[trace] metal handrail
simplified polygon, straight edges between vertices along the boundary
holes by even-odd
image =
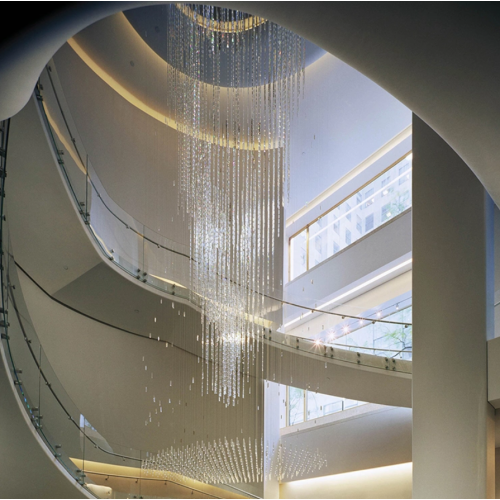
[[[222,498],[200,490],[169,479],[152,478],[144,477],[132,476],[124,475],[109,473],[105,473],[99,472],[83,469],[84,473],[97,475],[101,476],[122,478],[127,479],[134,479],[137,481],[155,481],[167,483],[168,482],[182,487],[198,493],[218,499]]]
[[[262,292],[257,292],[253,292],[270,300],[278,302],[282,305],[286,305],[299,308],[312,313],[317,313],[330,315],[338,317],[353,319],[375,323],[399,325],[407,327],[412,323],[364,317],[351,315],[318,309],[278,298]],[[109,212],[121,223],[140,237],[162,249],[177,254],[190,260],[194,260],[188,255],[165,246],[150,238],[131,227],[116,214],[111,209],[104,200],[87,171],[87,177],[96,192],[98,197]],[[84,163],[76,142],[76,139],[71,130],[59,98],[51,73],[51,67],[47,66],[47,73],[51,84],[52,90],[56,99],[60,113],[63,118],[64,122],[74,148],[83,166]],[[37,85],[35,92],[40,103],[41,110],[45,119],[45,125],[51,130],[45,111],[43,104],[43,98]],[[66,181],[71,188],[77,206],[79,202],[72,187],[70,179],[65,169],[62,159],[59,164],[64,173]],[[82,211],[82,217],[87,221],[86,211]],[[58,151],[55,141],[53,145],[57,155]],[[102,249],[104,254],[109,257],[107,253]],[[189,300],[196,305],[193,301],[190,296]],[[95,235],[87,223],[94,237]],[[99,247],[101,246],[98,241]],[[148,285],[152,286],[149,282]]]

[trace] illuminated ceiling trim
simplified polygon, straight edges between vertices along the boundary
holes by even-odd
[[[230,21],[223,22],[210,20],[210,21],[201,15],[194,16],[194,10],[185,4],[176,4],[177,8],[192,21],[204,28],[208,28],[213,31],[228,33],[232,33],[244,31],[247,31],[254,28],[267,21],[266,19],[255,16],[251,16],[239,21],[230,22]]]
[[[68,44],[86,65],[102,80],[117,93],[128,102],[135,107],[161,123],[171,128],[180,132],[185,133],[197,138],[216,145],[242,150],[252,150],[256,151],[268,146],[261,141],[261,145],[247,141],[237,143],[231,139],[216,137],[199,130],[195,131],[186,127],[180,128],[175,120],[153,108],[128,90],[93,59],[74,37],[68,40]],[[166,62],[164,62],[167,68],[171,66]],[[150,51],[149,46],[143,42]],[[270,148],[275,147],[270,144]],[[133,30],[132,26],[129,27]]]

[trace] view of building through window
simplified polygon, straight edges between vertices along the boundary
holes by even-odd
[[[349,318],[332,327],[316,333],[312,338],[321,344],[330,345],[338,349],[343,349],[392,358],[412,360],[412,299],[410,291],[385,303],[366,311],[361,315],[365,320]],[[280,422],[281,427],[294,425],[348,409],[365,403],[289,386],[286,389],[285,407],[282,411]],[[391,322],[385,323],[377,321],[370,321],[371,318],[376,319],[385,319]]]
[[[281,418],[281,427],[290,426],[294,425],[352,408],[366,403],[328,395],[288,386],[286,392],[286,418]]]
[[[411,297],[399,298],[387,305],[375,308],[363,317],[377,319],[385,319],[394,323],[373,322],[355,319],[348,319],[330,328],[318,333],[314,338],[325,344],[330,344],[336,347],[368,354],[412,360],[412,312]]]
[[[294,279],[350,245],[371,231],[379,227],[411,207],[412,202],[411,189],[411,176],[412,154],[410,153],[396,164],[384,172],[351,196],[316,220],[290,239],[290,280]]]

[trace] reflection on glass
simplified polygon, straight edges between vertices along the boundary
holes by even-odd
[[[332,396],[300,389],[288,386],[288,421],[287,425],[291,426],[302,422],[312,420],[328,415],[355,407],[366,403],[334,396]]]
[[[195,297],[187,292],[186,285],[189,281],[189,266],[185,265],[189,257],[189,248],[184,244],[168,239],[134,219],[110,198],[95,171],[68,111],[62,108],[56,94],[57,81],[54,87],[48,72],[44,72],[41,77],[42,84],[36,91],[46,88],[38,103],[62,173],[78,210],[95,242],[105,256],[124,271],[142,282],[162,291],[190,300],[197,304]]]
[[[307,228],[300,233],[291,239],[290,246],[290,279],[292,280],[296,277],[303,273],[307,270]]]
[[[337,325],[330,331],[321,332],[320,338],[326,343],[330,343],[341,349],[344,345],[346,349],[381,356],[412,360],[412,305],[404,305],[405,300],[391,307],[394,311],[383,315],[384,319],[401,324],[396,324],[377,322],[370,322],[355,320],[347,320]],[[372,353],[369,349],[376,349]]]
[[[342,411],[342,398],[327,395],[309,391],[307,391],[307,419],[309,420],[321,417],[337,411]]]
[[[294,425],[299,423],[304,422],[304,390],[292,387],[289,387],[288,410],[289,408],[289,425]]]
[[[325,214],[301,232],[290,239],[290,276],[291,280],[342,250],[373,230],[379,227],[411,207],[412,200],[411,191],[411,169],[412,155],[410,154],[395,165],[337,206]],[[307,244],[307,229],[308,231],[309,244]]]

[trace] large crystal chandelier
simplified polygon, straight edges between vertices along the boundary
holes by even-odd
[[[202,392],[214,391],[227,405],[244,395],[251,367],[256,364],[266,311],[264,295],[274,292],[276,276],[281,274],[281,269],[275,269],[276,240],[283,228],[284,191],[288,190],[290,163],[290,127],[304,83],[305,49],[304,40],[290,31],[263,19],[233,10],[205,5],[174,4],[169,7],[169,59],[174,69],[169,76],[170,98],[174,106],[179,137],[178,145],[180,209],[187,214],[191,237],[190,245],[192,289],[199,299],[202,311],[202,357],[204,361]]]

